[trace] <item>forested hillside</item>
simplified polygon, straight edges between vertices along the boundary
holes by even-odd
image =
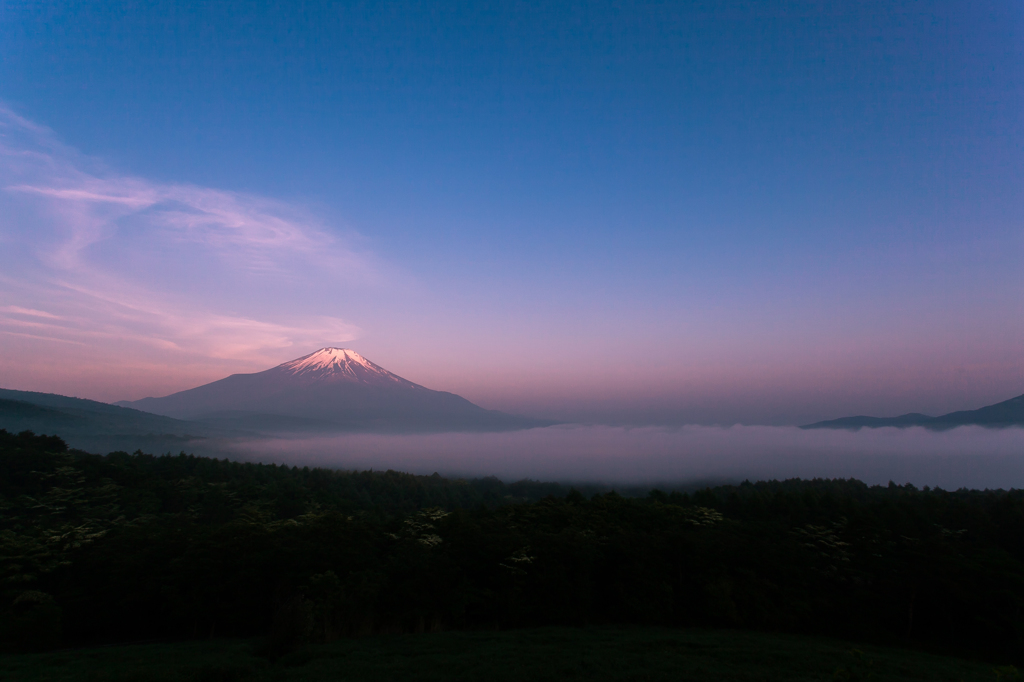
[[[370,633],[624,623],[681,626],[696,625],[821,634],[1019,661],[1024,627],[1024,494],[1018,491],[941,491],[902,486],[870,487],[853,480],[774,481],[630,498],[612,492],[589,495],[554,484],[459,481],[389,472],[344,472],[221,461],[195,457],[113,453],[103,457],[70,451],[59,438],[0,432],[0,579],[2,583],[2,636],[7,650],[157,638],[264,636],[270,656],[299,643]]]

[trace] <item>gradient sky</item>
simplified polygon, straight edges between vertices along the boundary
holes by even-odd
[[[114,401],[166,394],[241,371],[258,371],[329,344],[351,347],[389,370],[432,388],[454,391],[488,408],[585,421],[645,424],[713,423],[792,424],[851,414],[937,413],[973,408],[1024,393],[1024,6],[1020,2],[390,3],[34,3],[0,1],[0,386]]]

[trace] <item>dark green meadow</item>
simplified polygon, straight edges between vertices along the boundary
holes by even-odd
[[[1015,669],[903,650],[860,645],[813,637],[718,630],[596,627],[527,629],[502,632],[452,632],[348,638],[325,644],[304,646],[272,662],[259,654],[259,641],[232,639],[109,647],[0,657],[0,679],[30,682],[185,682],[272,681],[291,682],[411,680],[426,682],[556,680],[613,680],[658,681],[713,680],[727,682],[914,680],[950,681],[1022,679]]]

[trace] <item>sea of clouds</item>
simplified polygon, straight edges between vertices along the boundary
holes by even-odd
[[[398,435],[350,434],[311,438],[281,438],[233,442],[233,458],[354,470],[383,469],[461,477],[495,476],[506,481],[525,479],[615,485],[659,485],[670,488],[710,482],[821,477],[859,479],[871,484],[901,483],[945,488],[1024,488],[1024,428],[991,429],[969,426],[941,432],[922,429],[802,430],[795,427],[747,426],[718,427],[704,426],[626,428],[606,426],[566,425],[502,433],[455,433]]]

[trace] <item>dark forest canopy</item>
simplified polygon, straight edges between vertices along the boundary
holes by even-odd
[[[9,649],[161,638],[264,636],[272,647],[372,632],[619,623],[726,627],[822,634],[1019,660],[1024,626],[1024,492],[918,489],[910,485],[868,486],[852,479],[771,481],[631,497],[528,481],[507,484],[493,478],[465,481],[392,472],[350,472],[233,462],[202,457],[113,453],[103,457],[69,450],[60,438],[0,431],[0,633]]]

